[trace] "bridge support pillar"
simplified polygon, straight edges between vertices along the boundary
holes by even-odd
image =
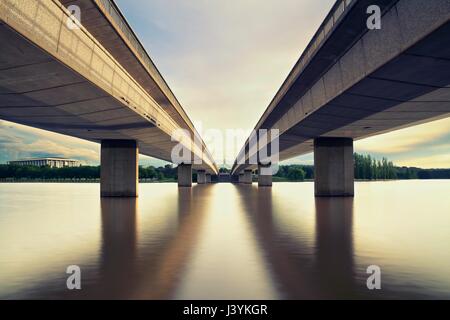
[[[197,173],[197,183],[199,184],[203,184],[207,183],[207,176],[204,170],[198,170]]]
[[[192,165],[190,164],[182,164],[178,165],[178,186],[181,187],[191,187],[192,185]]]
[[[102,197],[138,197],[138,149],[137,142],[133,140],[101,140],[101,160],[100,189]]]
[[[318,138],[314,140],[314,157],[315,179],[315,196],[319,197],[324,196],[354,196],[354,173],[353,150],[353,139],[349,138]]]
[[[243,177],[243,181],[241,181],[245,184],[252,184],[252,170],[245,170],[244,173]]]
[[[238,176],[238,183],[241,183],[239,184],[243,183],[244,178],[244,174],[242,173],[241,172]]]
[[[272,187],[272,172],[271,165],[265,165],[259,164],[258,167],[258,186],[261,187]]]
[[[211,183],[211,174],[206,174],[206,183]]]

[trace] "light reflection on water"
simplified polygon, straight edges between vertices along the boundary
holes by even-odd
[[[227,184],[204,185],[178,189],[176,184],[141,184],[139,199],[99,199],[99,184],[0,184],[0,298],[64,298],[208,299],[399,298],[450,298],[450,214],[449,181],[356,182],[356,198],[313,198],[313,183],[275,183],[273,188]],[[80,265],[82,272],[82,291],[66,290],[66,267],[73,264]],[[380,265],[382,272],[382,290],[371,291],[366,288],[366,268],[373,264]]]

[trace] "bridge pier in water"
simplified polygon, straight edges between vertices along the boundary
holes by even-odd
[[[328,138],[324,137],[314,139],[314,159],[315,177],[314,181],[316,197],[329,196],[354,196],[354,174],[353,151],[353,138]]]
[[[206,174],[206,183],[211,183],[212,182],[211,178],[211,174]]]
[[[178,171],[178,186],[181,187],[191,187],[192,185],[192,165],[190,164],[180,164],[177,169]]]
[[[101,140],[101,163],[100,186],[100,192],[102,197],[138,197],[138,146],[136,140]]]
[[[247,184],[252,184],[252,171],[250,170],[245,170],[242,177],[242,183]]]
[[[261,187],[272,187],[272,172],[271,165],[265,165],[259,164],[258,167],[258,186]]]
[[[197,183],[199,184],[203,184],[207,183],[207,176],[205,171],[203,170],[198,170],[197,173]]]

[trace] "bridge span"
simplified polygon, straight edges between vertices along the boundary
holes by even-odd
[[[315,196],[354,196],[353,141],[359,139],[450,116],[450,0],[423,1],[419,0],[338,0],[333,7],[256,125],[254,131],[275,129],[279,131],[279,161],[314,151],[315,179]],[[236,159],[231,174],[240,175],[242,182],[247,182],[253,170],[261,171],[263,162],[258,156],[259,151],[270,145],[271,139],[262,139],[260,134],[256,139],[248,138],[241,150],[242,159]],[[369,29],[367,22],[369,17],[368,8],[374,5],[380,7],[381,29]],[[271,186],[272,176],[259,174],[259,185]],[[253,157],[258,159],[257,163],[249,161]],[[264,162],[268,166],[274,163]]]
[[[171,152],[176,144],[182,143],[201,164],[188,163],[179,165],[179,186],[191,186],[192,168],[197,169],[207,182],[209,175],[218,173],[218,169],[211,155],[196,131],[191,121],[166,83],[113,0],[1,0],[0,8],[0,118],[9,121],[101,143],[101,196],[138,196],[138,153],[172,162]],[[73,4],[81,9],[80,21],[75,20],[73,13],[68,10]],[[183,135],[173,141],[172,136],[182,128]]]

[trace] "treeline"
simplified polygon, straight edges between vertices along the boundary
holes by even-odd
[[[305,179],[309,180],[314,179],[314,166],[308,165],[280,165],[277,172],[277,173],[273,176],[280,179],[274,179],[277,180],[300,181],[304,181]]]
[[[147,166],[148,167],[139,166],[139,177],[140,179],[149,180],[168,181],[177,179],[177,168],[172,166],[168,164],[169,165],[167,165],[163,167],[159,167]]]
[[[95,180],[100,178],[100,166],[86,166],[74,167],[52,168],[48,166],[25,166],[0,164],[0,179],[27,180],[78,180],[82,179],[89,180]],[[139,166],[139,178],[146,180],[156,180],[160,181],[175,180],[177,179],[177,169],[172,167],[171,165],[167,165],[164,167],[155,167],[151,166],[145,167]]]
[[[450,179],[450,169],[425,169],[413,167],[400,167],[396,166],[385,158],[378,160],[375,159],[369,155],[362,155],[355,153],[354,156],[355,179],[370,180],[408,179]]]
[[[392,162],[387,160],[386,158],[382,158],[382,160],[377,160],[373,158],[369,155],[362,155],[355,153],[354,156],[354,161],[355,179],[374,180],[378,180],[397,179],[397,171]]]
[[[411,179],[450,179],[450,169],[424,169],[412,167],[397,167],[390,161],[385,158],[377,160],[369,155],[362,155],[354,153],[354,167],[355,179],[366,180]],[[96,180],[100,178],[100,166],[85,166],[75,167],[53,168],[46,166],[24,166],[0,164],[0,180],[71,180],[75,181],[82,180]],[[314,166],[310,165],[280,165],[278,171],[274,177],[274,181],[297,181],[310,180],[314,179]],[[139,166],[139,178],[144,181],[175,181],[177,178],[177,168],[169,164],[163,167],[143,166]],[[229,169],[221,168],[219,172],[229,172]],[[193,180],[196,181],[196,175],[194,171]]]
[[[62,167],[64,168],[52,168],[48,166],[31,166],[9,165],[2,164],[0,167],[0,179],[27,179],[31,180],[36,179],[48,180],[63,179],[73,179],[71,180],[86,179],[90,180],[95,179],[99,179],[100,175],[100,167],[98,166]]]
[[[396,167],[396,175],[397,179],[450,179],[450,169],[424,169],[412,167]]]
[[[355,179],[364,180],[380,180],[403,179],[450,179],[450,169],[424,169],[413,167],[398,167],[386,158],[378,160],[368,155],[362,155],[355,153],[354,156],[354,171]],[[314,166],[308,165],[282,165],[275,176],[280,180],[295,181],[311,180],[314,179]]]

